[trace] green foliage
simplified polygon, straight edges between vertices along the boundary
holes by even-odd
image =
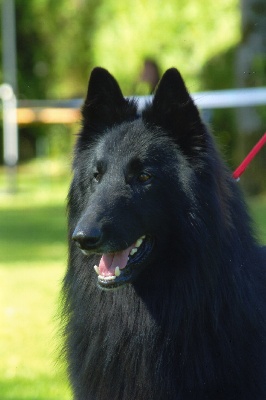
[[[163,4],[158,0],[130,0],[123,2],[112,0],[33,0],[16,0],[19,98],[58,98],[84,96],[86,89],[85,87],[89,71],[96,65],[104,66],[118,77],[126,94],[135,94],[140,72],[145,58],[153,58],[162,70],[176,65],[186,75],[193,90],[197,90],[199,86],[197,76],[206,60],[239,40],[239,25],[238,0],[225,0],[214,5],[211,0],[202,0],[201,2],[180,0],[169,0]]]
[[[85,1],[71,0],[67,1],[63,0],[34,0],[28,1],[16,0],[18,67],[18,75],[19,97],[23,99],[62,98],[80,96],[84,96],[84,83],[87,79],[89,71],[93,64],[91,57],[92,38],[96,22],[94,16],[96,8],[101,4],[101,0],[93,0]]]
[[[237,123],[237,110],[232,108],[213,110],[211,114],[211,122],[216,137],[224,156],[232,170],[238,166],[260,138],[265,131],[266,121],[266,114],[264,105],[253,109],[257,112],[259,122],[261,123],[248,134],[244,134],[239,129]],[[234,46],[210,59],[203,67],[200,77],[202,88],[204,90],[217,90],[235,87],[235,63],[238,47]],[[262,150],[254,159],[241,180],[241,185],[246,192],[253,195],[265,191],[265,175],[266,165],[265,150]],[[266,60],[264,54],[260,57],[256,57],[254,61],[254,67],[251,71],[247,71],[247,86],[254,87],[262,85],[265,76]]]
[[[16,0],[18,83],[18,99],[40,99],[84,97],[90,70],[96,65],[101,65],[109,69],[118,79],[125,94],[149,94],[147,83],[139,81],[144,59],[149,58],[154,60],[162,71],[172,66],[177,66],[184,74],[192,92],[199,89],[198,76],[202,65],[211,56],[239,40],[237,0],[226,0],[216,5],[213,13],[213,3],[209,0],[198,2],[188,2],[184,0],[170,0],[163,5],[159,0],[141,0],[122,2],[111,0],[37,0]],[[20,160],[26,160],[36,156],[52,154],[56,156],[69,151],[72,142],[69,138],[73,132],[72,127],[35,125],[20,128]],[[216,18],[220,14],[224,18]]]
[[[219,90],[230,89],[234,87],[234,63],[236,48],[235,46],[229,48],[224,52],[214,56],[207,61],[203,67],[200,74],[201,90]],[[211,124],[213,128],[213,132],[216,138],[220,148],[231,169],[234,169],[238,164],[239,160],[236,153],[237,139],[237,133],[235,117],[235,109],[217,109],[211,111]]]
[[[209,0],[204,0],[200,2],[180,0],[171,0],[164,3],[158,0],[140,0],[124,2],[110,1],[104,1],[96,11],[96,17],[99,22],[95,35],[93,51],[93,58],[96,64],[100,64],[110,69],[119,79],[126,94],[133,94],[144,59],[148,57],[156,60],[162,70],[174,66],[178,67],[185,75],[188,80],[190,89],[194,91],[199,89],[198,75],[202,66],[207,59],[223,50],[239,40],[238,7],[238,0],[228,0],[214,4]]]

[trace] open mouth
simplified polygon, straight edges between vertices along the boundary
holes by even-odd
[[[94,268],[98,276],[98,286],[102,289],[108,290],[109,289],[113,289],[125,284],[132,282],[141,270],[144,263],[151,253],[153,246],[153,240],[149,236],[143,235],[135,243],[126,249],[118,252],[103,254],[99,263],[99,265],[95,265]]]

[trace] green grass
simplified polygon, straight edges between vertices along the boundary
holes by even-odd
[[[58,361],[60,347],[58,313],[59,291],[67,260],[65,200],[68,183],[68,179],[56,170],[51,176],[51,165],[47,172],[37,164],[22,168],[19,174],[19,192],[15,195],[9,195],[2,192],[5,187],[2,173],[0,203],[0,329],[0,400],[66,400],[71,398],[63,363]]]
[[[254,224],[259,241],[263,244],[266,245],[266,196],[264,195],[265,196],[260,196],[250,199],[249,199],[248,203],[250,208],[251,214],[254,220]]]
[[[69,400],[71,397],[63,364],[57,362],[60,345],[57,319],[59,291],[67,260],[65,201],[69,177],[65,172],[67,165],[62,170],[60,164],[46,163],[34,163],[19,169],[19,192],[15,195],[6,195],[3,190],[5,186],[3,171],[0,171],[0,224],[0,367],[0,400]],[[251,207],[256,223],[259,227],[261,240],[266,243],[266,197],[261,197],[250,200]]]
[[[44,399],[69,399],[66,381],[62,368],[56,365],[59,342],[56,333],[58,324],[56,320],[57,300],[63,269],[63,265],[42,263],[35,265],[23,262],[11,268],[1,266],[0,273],[1,284],[0,301],[1,324],[0,331],[1,342],[0,385],[1,400]]]

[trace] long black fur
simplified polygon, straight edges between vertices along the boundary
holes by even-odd
[[[246,208],[237,184],[221,160],[212,139],[177,70],[172,68],[165,73],[157,89],[152,103],[148,104],[139,119],[135,102],[124,99],[116,80],[105,69],[97,68],[91,74],[87,97],[83,107],[83,125],[76,146],[73,167],[73,178],[69,194],[69,262],[63,286],[66,351],[70,378],[75,400],[266,400],[265,303],[265,249],[257,244]],[[100,261],[99,253],[132,244],[141,234],[151,234],[155,239],[152,261],[148,263],[135,281],[115,291],[102,291],[97,286],[97,277],[92,267]],[[73,231],[81,220],[108,229],[105,242],[95,254],[83,255],[72,239]],[[139,166],[153,175],[151,183],[142,185],[136,180]],[[103,179],[99,184],[93,178],[99,162]]]

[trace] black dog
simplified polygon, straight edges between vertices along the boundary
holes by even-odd
[[[83,111],[83,126],[76,145],[73,169],[73,179],[69,194],[69,264],[64,283],[66,351],[70,377],[75,400],[266,400],[265,263],[265,250],[256,243],[247,211],[236,183],[218,155],[211,136],[203,123],[178,71],[170,68],[161,79],[152,103],[147,105],[139,119],[135,102],[124,98],[115,79],[105,69],[97,68],[92,72]]]

